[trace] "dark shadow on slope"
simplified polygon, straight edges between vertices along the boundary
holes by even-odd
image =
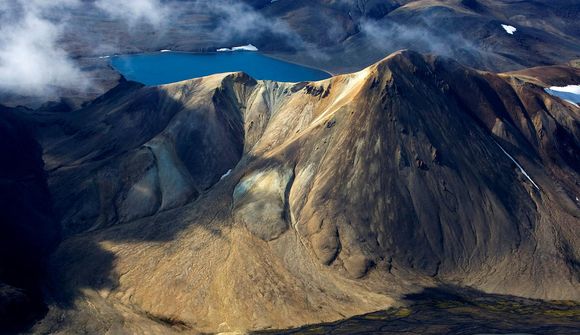
[[[44,139],[45,158],[49,167],[49,186],[52,193],[57,214],[64,230],[65,240],[51,257],[48,290],[51,301],[65,309],[72,308],[85,287],[93,290],[112,289],[118,286],[118,274],[114,273],[115,254],[101,247],[101,243],[152,241],[172,241],[178,233],[190,226],[194,225],[220,238],[225,238],[218,223],[225,221],[229,214],[229,204],[217,207],[209,194],[225,172],[235,167],[242,155],[244,144],[244,132],[241,107],[230,87],[239,82],[256,84],[247,74],[227,77],[223,84],[207,96],[208,105],[191,108],[172,98],[165,90],[124,81],[119,86],[80,110],[60,115],[54,115],[52,120],[34,124],[35,114],[29,117],[39,137]],[[180,172],[185,179],[169,187],[170,192],[166,194],[157,186],[153,196],[156,200],[131,217],[123,216],[123,211],[133,210],[125,205],[134,188],[154,168],[156,183],[161,185],[164,171],[174,162],[182,164]],[[165,205],[166,197],[172,197],[182,182],[193,185],[196,190],[186,194],[173,205]],[[189,94],[196,95],[198,81],[188,86]],[[55,139],[46,134],[65,134]],[[231,190],[225,191],[224,196],[231,196]],[[175,177],[172,169],[168,175]]]
[[[123,83],[82,110],[71,113],[56,121],[67,135],[62,139],[44,141],[45,155],[50,173],[49,184],[56,201],[56,210],[61,220],[65,236],[96,230],[150,216],[155,213],[178,207],[194,199],[218,181],[221,175],[234,166],[241,157],[244,138],[240,107],[226,88],[218,88],[206,104],[192,108],[183,105],[183,101],[176,101],[163,90],[155,87],[142,87],[134,83]],[[179,178],[177,184],[186,184],[179,195],[173,195],[162,189],[163,178],[172,182],[172,178]],[[200,81],[195,81],[187,88],[189,96],[195,96]],[[151,194],[146,197],[136,195],[135,185],[141,189],[145,186]],[[168,203],[167,197],[180,197]],[[142,206],[135,210],[132,205]]]
[[[46,313],[46,307],[43,301],[40,287],[43,276],[45,258],[58,242],[60,231],[52,210],[50,195],[47,187],[40,147],[30,134],[25,123],[15,115],[11,115],[11,110],[0,106],[0,155],[2,163],[0,165],[0,332],[25,331],[28,325]]]

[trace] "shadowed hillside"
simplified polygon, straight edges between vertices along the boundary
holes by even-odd
[[[3,158],[0,167],[0,334],[4,330],[17,331],[46,313],[46,307],[43,301],[41,291],[41,282],[44,276],[44,265],[46,257],[59,241],[59,228],[52,211],[52,202],[46,182],[46,175],[43,169],[42,152],[41,148],[31,135],[26,123],[16,115],[12,115],[10,110],[0,106],[0,150]],[[22,110],[16,110],[18,115]]]

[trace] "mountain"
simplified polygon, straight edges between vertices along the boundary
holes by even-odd
[[[279,1],[262,9],[268,17],[278,17],[285,22],[316,50],[315,55],[303,51],[284,55],[275,45],[280,42],[272,42],[272,52],[282,57],[324,68],[334,73],[358,70],[365,66],[380,60],[385,55],[400,49],[406,48],[426,53],[434,53],[453,58],[461,63],[478,69],[496,71],[509,71],[533,66],[563,63],[580,56],[580,26],[576,19],[580,12],[580,6],[574,0],[544,1],[460,0],[402,0],[380,1],[373,0],[305,1]],[[502,25],[511,26],[517,29],[513,34],[508,34]],[[267,44],[264,49],[269,50]]]
[[[541,1],[485,0],[291,0],[249,0],[241,1],[217,0],[209,4],[195,0],[166,1],[168,12],[165,19],[172,24],[144,25],[138,29],[126,29],[127,21],[105,17],[103,13],[82,6],[71,12],[70,23],[75,29],[66,35],[63,42],[74,57],[101,55],[108,48],[115,47],[111,53],[131,53],[167,49],[187,51],[214,51],[218,48],[251,43],[264,52],[337,73],[357,71],[381,59],[393,51],[406,48],[451,57],[463,64],[483,70],[508,71],[534,66],[560,64],[580,57],[580,25],[577,18],[580,13],[580,5],[574,0]],[[512,25],[517,30],[510,35],[501,25]]]
[[[222,74],[155,87],[122,81],[117,87],[78,110],[65,112],[19,111],[42,148],[46,181],[57,221],[61,222],[63,241],[49,259],[46,279],[48,314],[31,332],[116,333],[226,332],[290,327],[335,320],[403,304],[404,295],[443,285],[471,288],[485,292],[539,299],[580,300],[579,233],[580,110],[572,104],[546,93],[543,87],[580,82],[579,68],[561,65],[499,74],[471,69],[447,58],[400,51],[361,71],[317,82],[287,83],[257,81],[243,73]]]

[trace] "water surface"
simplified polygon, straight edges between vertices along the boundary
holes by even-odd
[[[161,53],[154,53],[114,56],[110,58],[112,66],[130,80],[137,81],[147,85],[160,85],[218,73],[244,71],[255,79],[288,82],[315,81],[331,77],[329,73],[319,70],[275,59],[256,52],[229,52],[205,53],[159,52]]]

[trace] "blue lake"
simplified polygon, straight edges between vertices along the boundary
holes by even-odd
[[[167,52],[127,55],[123,55],[111,57],[112,66],[129,80],[137,81],[147,85],[160,85],[219,73],[243,71],[256,79],[286,82],[316,81],[331,77],[329,73],[319,70],[275,59],[256,52],[237,52],[197,53]]]

